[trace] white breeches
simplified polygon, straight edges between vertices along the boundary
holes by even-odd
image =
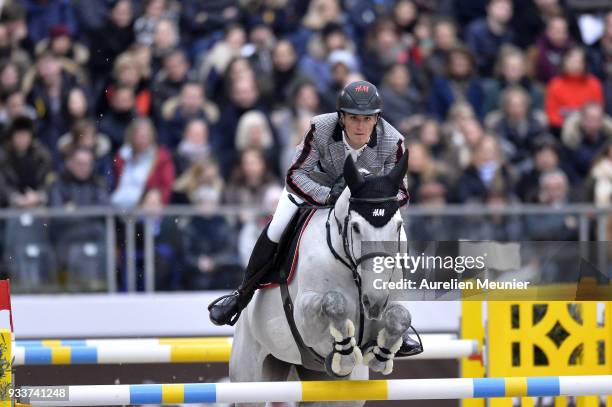
[[[268,227],[267,234],[268,238],[272,241],[278,243],[285,229],[295,213],[299,209],[289,198],[289,194],[286,188],[284,188],[273,216]],[[303,200],[294,194],[291,194],[294,200],[299,203],[303,203]]]

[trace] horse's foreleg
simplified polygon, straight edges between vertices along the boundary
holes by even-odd
[[[355,331],[354,323],[348,317],[349,313],[347,301],[343,294],[336,291],[330,291],[323,296],[321,304],[321,312],[329,321],[329,331],[333,339],[333,350],[326,358],[326,368],[329,373],[338,376],[346,376],[350,374],[356,365],[362,363],[362,357],[361,350],[356,346]]]
[[[383,321],[384,327],[377,333],[376,345],[367,350],[363,358],[363,363],[369,366],[371,370],[387,375],[391,373],[393,369],[393,358],[395,354],[401,347],[403,334],[408,330],[411,324],[411,316],[408,310],[399,303],[391,303],[383,315]]]

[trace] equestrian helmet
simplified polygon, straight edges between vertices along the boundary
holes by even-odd
[[[361,115],[373,115],[382,112],[383,103],[376,86],[369,82],[365,81],[355,81],[345,86],[339,94],[337,99],[336,106],[338,112],[343,112]]]

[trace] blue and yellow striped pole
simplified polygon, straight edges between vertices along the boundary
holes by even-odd
[[[494,398],[499,397],[608,395],[612,393],[612,374],[599,376],[556,376],[550,377],[422,379],[355,381],[266,382],[240,383],[149,384],[145,385],[68,386],[65,400],[30,401],[33,406],[79,406],[139,404],[235,403],[321,401],[378,400],[460,399],[471,398]]]

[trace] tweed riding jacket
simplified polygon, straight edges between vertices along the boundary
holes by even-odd
[[[330,113],[316,116],[311,120],[311,125],[302,142],[298,147],[291,166],[286,177],[286,185],[289,192],[295,194],[309,203],[316,205],[324,205],[330,192],[330,187],[340,180],[347,154],[337,113]],[[383,175],[388,173],[400,159],[404,152],[403,137],[391,124],[380,118],[366,146],[359,156],[356,162],[357,167],[364,169],[375,175]],[[400,205],[404,205],[408,200],[408,193],[404,182],[398,194]]]

